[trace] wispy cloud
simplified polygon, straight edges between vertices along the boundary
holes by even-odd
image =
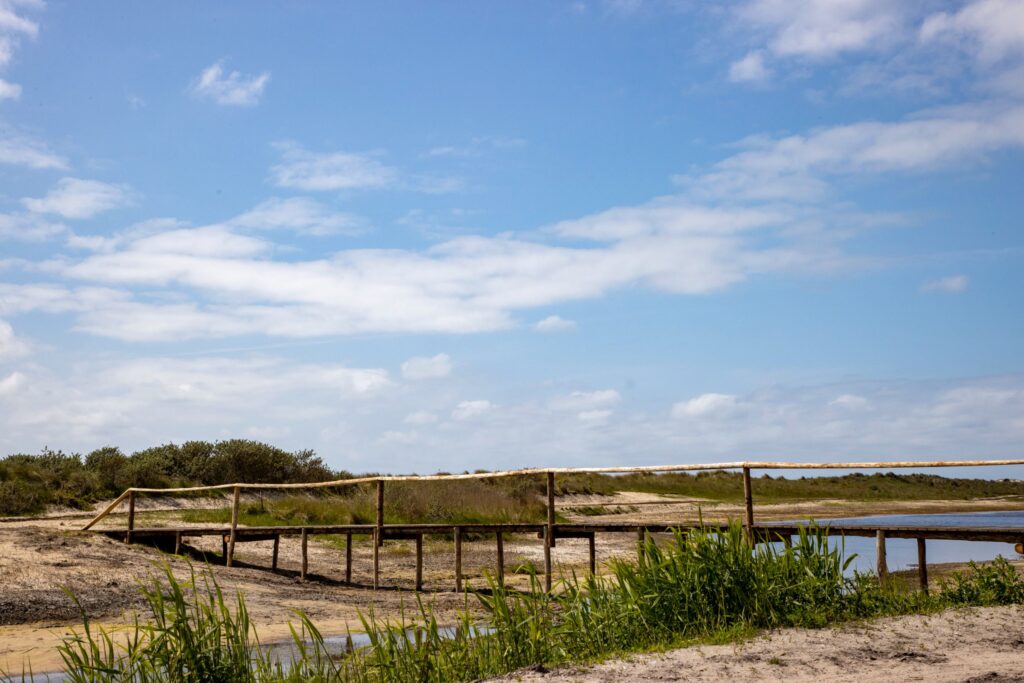
[[[922,291],[927,292],[962,293],[968,289],[970,283],[969,276],[962,275],[952,275],[927,282],[921,286]]]
[[[291,230],[299,233],[319,236],[335,234],[357,234],[363,231],[365,227],[363,220],[347,212],[336,211],[314,200],[304,197],[294,197],[285,199],[273,198],[262,202],[251,210],[227,221],[228,225],[261,230]]]
[[[28,136],[11,129],[0,126],[0,163],[38,169],[45,169],[64,170],[68,168],[68,163],[64,158],[49,150],[45,144]]]
[[[447,377],[451,372],[453,367],[451,359],[447,354],[442,353],[431,357],[413,357],[402,363],[401,370],[403,378],[411,380],[421,380]]]
[[[752,51],[741,59],[737,60],[730,66],[729,73],[729,80],[735,82],[763,82],[772,74],[765,64],[764,53],[761,51]]]
[[[20,13],[21,8],[37,9],[44,6],[43,2],[31,0],[2,0],[0,4],[0,70],[10,64],[20,40],[24,37],[32,39],[38,35],[39,27],[37,22]],[[7,99],[19,99],[22,90],[19,84],[0,79],[0,100]]]
[[[574,331],[578,326],[575,321],[562,318],[557,315],[551,315],[535,323],[534,327],[538,332],[549,333]]]
[[[321,153],[309,151],[294,142],[281,142],[274,145],[281,154],[282,161],[271,169],[272,180],[278,186],[310,191],[330,191],[379,188],[395,185],[399,177],[396,169],[386,166],[369,155],[340,151]]]
[[[190,86],[191,92],[197,97],[210,100],[220,105],[231,106],[253,106],[258,103],[270,79],[270,72],[265,71],[257,75],[245,75],[238,71],[225,71],[222,61],[213,64],[203,70]]]
[[[109,184],[99,181],[65,177],[60,180],[55,188],[42,198],[25,198],[21,201],[29,210],[38,213],[56,214],[69,219],[87,219],[97,214],[129,203],[129,192],[126,186]]]

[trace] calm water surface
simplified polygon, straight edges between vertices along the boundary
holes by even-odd
[[[899,526],[920,526],[962,528],[1024,528],[1024,511],[998,511],[993,512],[935,514],[886,515],[816,520],[835,528],[840,528],[845,525],[873,524]],[[1014,551],[1014,544],[980,541],[927,540],[927,564],[975,561],[989,561],[1000,555],[1010,560],[1021,557]],[[830,539],[830,544],[836,547],[842,544],[846,555],[857,554],[850,568],[862,571],[875,571],[875,538],[848,537]],[[915,539],[886,539],[887,565],[890,570],[906,569],[917,566],[917,548]]]

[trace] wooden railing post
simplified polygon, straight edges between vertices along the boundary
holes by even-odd
[[[749,467],[743,467],[742,473],[745,510],[745,526],[749,545],[753,547],[755,543],[753,528],[754,522],[753,507],[752,488]]]
[[[280,534],[275,534],[273,542],[272,559],[272,570],[277,570],[278,566],[279,554],[280,538]]]
[[[589,549],[589,563],[590,573],[592,576],[596,574],[596,554],[595,539],[596,533],[590,533],[588,537]]]
[[[927,594],[929,590],[928,585],[928,576],[926,552],[926,542],[925,538],[917,538],[918,564],[918,569],[920,586],[921,590]]]
[[[888,570],[886,556],[886,535],[884,530],[880,529],[876,533],[876,571],[880,582],[884,582],[888,576]]]
[[[415,589],[418,591],[422,591],[423,585],[423,534],[417,534],[415,538],[416,563],[415,584]]]
[[[127,522],[126,543],[130,544],[132,541],[132,531],[134,530],[135,518],[135,492],[131,491],[128,496],[129,506]]]
[[[233,496],[230,532],[226,560],[226,566],[231,567],[233,564],[233,559],[237,534],[237,529],[239,513],[240,499],[240,487],[234,487]]]

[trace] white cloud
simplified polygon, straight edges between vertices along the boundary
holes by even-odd
[[[0,362],[23,356],[29,353],[31,349],[30,344],[16,335],[12,327],[7,321],[0,319]]]
[[[258,75],[244,75],[238,71],[225,72],[222,62],[216,62],[202,71],[190,87],[193,94],[200,98],[211,100],[220,105],[237,106],[252,106],[258,103],[270,79],[270,73],[266,71]]]
[[[768,79],[771,73],[764,63],[764,52],[755,50],[748,53],[745,57],[732,63],[729,70],[729,80],[735,82],[762,82]]]
[[[965,275],[952,275],[927,282],[921,287],[922,291],[929,292],[934,291],[948,293],[961,293],[967,290],[970,282],[969,277]]]
[[[562,318],[557,315],[551,315],[537,322],[534,327],[539,332],[547,333],[571,331],[576,329],[577,325],[575,321]]]
[[[862,396],[854,394],[843,394],[838,396],[829,403],[829,405],[851,410],[861,410],[866,408],[871,404],[868,400]]]
[[[990,64],[1012,56],[1024,55],[1024,4],[1017,0],[973,0],[954,13],[940,12],[929,15],[921,25],[919,35],[922,42],[941,41],[957,43],[972,53],[984,64]]]
[[[597,423],[605,421],[615,412],[611,410],[588,410],[577,413],[577,417],[580,421],[588,423]]]
[[[742,22],[768,33],[767,48],[775,55],[822,59],[830,58],[842,53],[874,50],[901,38],[905,31],[904,3],[881,0],[753,0],[740,6],[737,11],[737,18]]]
[[[356,234],[363,230],[363,222],[358,218],[348,213],[335,211],[320,203],[306,197],[295,197],[287,199],[272,198],[261,203],[252,209],[228,221],[229,225],[255,229],[272,230],[292,230],[302,234],[318,235],[343,234]]]
[[[18,392],[25,384],[27,380],[24,374],[19,372],[15,371],[0,380],[0,398],[11,396]]]
[[[12,60],[21,37],[34,38],[38,35],[39,29],[38,23],[17,12],[20,7],[41,8],[43,3],[30,0],[1,0],[0,5],[0,68],[7,66]],[[21,85],[0,78],[0,100],[7,99],[19,99],[22,91]],[[0,139],[0,161],[3,161],[3,141]]]
[[[6,239],[26,241],[41,241],[65,234],[68,230],[63,224],[51,222],[38,215],[28,214],[0,214],[0,239]]]
[[[43,144],[31,138],[6,128],[0,128],[0,163],[21,166],[36,169],[49,169],[62,170],[68,167],[67,160],[52,152]]]
[[[674,418],[694,418],[710,416],[722,416],[734,413],[741,404],[736,395],[715,393],[706,393],[691,399],[673,404],[671,412]]]
[[[460,402],[452,411],[451,415],[454,420],[463,421],[481,416],[491,412],[494,407],[490,401],[486,400],[471,400]]]
[[[419,380],[439,378],[448,376],[452,369],[452,363],[450,357],[446,354],[442,353],[431,357],[413,357],[402,363],[401,370],[403,378],[411,380]]]
[[[553,410],[576,411],[587,411],[602,408],[607,408],[618,404],[622,400],[619,392],[613,389],[590,391],[574,391],[569,394],[552,398],[548,402],[548,406]]]
[[[279,186],[311,191],[330,191],[387,187],[396,183],[398,174],[396,170],[382,164],[372,157],[358,153],[340,152],[318,153],[309,151],[292,142],[282,142],[275,145],[281,154],[282,162],[271,169],[272,181]]]
[[[17,84],[9,82],[1,78],[0,79],[0,100],[5,99],[12,99],[16,100],[20,98],[22,90],[21,86]]]
[[[809,133],[781,138],[755,137],[743,142],[744,150],[716,164],[709,173],[679,180],[700,194],[723,198],[806,200],[818,198],[828,191],[827,177],[834,174],[920,171],[979,160],[997,150],[1024,147],[1024,105],[985,104],[926,111],[897,122],[862,122],[818,129]]]
[[[438,417],[435,413],[421,410],[412,412],[405,416],[403,422],[407,424],[418,425],[424,425],[436,423],[438,421]]]
[[[85,180],[65,176],[44,198],[25,198],[21,201],[29,210],[39,213],[54,213],[70,219],[85,219],[105,211],[128,204],[128,191],[126,187],[93,180]]]

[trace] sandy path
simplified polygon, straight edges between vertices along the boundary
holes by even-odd
[[[995,682],[1024,681],[1024,607],[954,609],[937,615],[900,617],[820,630],[791,629],[776,631],[743,643],[719,646],[698,646],[608,662],[589,668],[569,668],[546,673],[522,671],[499,679],[538,683],[604,683],[612,681],[650,682],[657,681],[787,681],[798,682],[847,681],[859,683],[878,681],[988,681]]]

